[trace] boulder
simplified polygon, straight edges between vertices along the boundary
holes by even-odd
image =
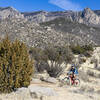
[[[17,89],[17,91],[16,92],[12,92],[8,94],[2,94],[1,99],[2,100],[32,100],[32,98],[31,98],[29,89],[27,88],[22,87],[22,88]]]
[[[35,96],[37,98],[43,96],[57,96],[58,94],[51,88],[46,87],[36,86],[30,85],[28,88],[30,92],[30,94],[34,97]]]
[[[54,83],[55,84],[59,81],[57,79],[52,77],[48,77],[48,78],[43,81],[45,81],[49,83]]]
[[[17,99],[20,100],[32,100],[30,94],[29,89],[27,88],[21,87],[23,88],[19,88],[14,94],[15,94]]]
[[[44,81],[50,83],[56,84],[58,81],[56,78],[50,77],[41,77],[41,81]]]
[[[31,83],[31,84],[34,83],[41,83],[41,80],[40,79],[32,78]]]

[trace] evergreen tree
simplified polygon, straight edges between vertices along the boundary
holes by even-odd
[[[30,60],[28,52],[28,50],[25,44],[20,42],[20,41],[17,40],[14,42],[12,44],[8,38],[7,36],[0,44],[0,92],[10,92],[16,90],[16,88],[25,87],[26,87],[30,84],[31,78],[31,76],[33,72],[33,62],[34,61]]]

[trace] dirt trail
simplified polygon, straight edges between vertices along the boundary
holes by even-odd
[[[69,86],[59,87],[58,84],[54,84],[43,82],[39,83],[35,83],[31,85],[36,86],[48,87],[54,89],[58,95],[59,96],[49,97],[48,97],[44,100],[57,100],[55,99],[60,100],[100,100],[100,99],[99,99],[95,97],[93,97],[93,95],[88,94],[78,93],[77,90],[81,87],[75,87]]]

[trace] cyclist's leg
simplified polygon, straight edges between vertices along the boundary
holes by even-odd
[[[75,83],[75,74],[73,74],[72,79],[72,85],[76,84]]]

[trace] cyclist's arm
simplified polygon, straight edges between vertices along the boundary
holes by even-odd
[[[72,71],[69,71],[67,74],[69,75]]]

